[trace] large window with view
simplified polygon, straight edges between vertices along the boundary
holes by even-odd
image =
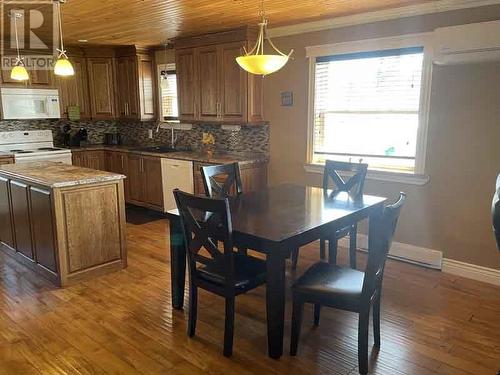
[[[351,53],[345,53],[316,57],[314,63],[314,94],[312,145],[312,163],[323,163],[325,159],[330,159],[368,163],[370,169],[411,173],[416,173],[416,163],[419,144],[419,130],[422,107],[422,83],[424,60],[424,51],[423,46]]]

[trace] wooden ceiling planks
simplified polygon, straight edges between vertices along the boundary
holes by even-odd
[[[102,0],[68,0],[62,7],[64,32],[67,43],[75,44],[80,39],[85,39],[92,44],[135,44],[144,46],[159,45],[171,38],[224,30],[246,25],[256,25],[261,1],[257,0]],[[347,15],[437,1],[436,0],[326,0],[265,0],[265,7],[272,27]]]

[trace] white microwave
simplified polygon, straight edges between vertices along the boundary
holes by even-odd
[[[60,114],[59,93],[57,89],[37,89],[15,88],[1,88],[1,99],[2,103],[3,119],[56,119],[60,118]]]

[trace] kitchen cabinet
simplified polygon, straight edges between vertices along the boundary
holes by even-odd
[[[105,151],[104,155],[105,161],[105,169],[106,171],[124,175],[127,176],[128,174],[128,160],[127,153],[123,152],[115,151]],[[125,179],[124,182],[125,200],[128,201],[129,199],[129,184],[128,179]]]
[[[101,150],[72,150],[72,164],[76,166],[93,169],[100,170],[106,170],[105,153]]]
[[[250,163],[240,164],[240,172],[243,192],[257,191],[262,189],[267,188],[267,163],[257,162],[259,163]],[[201,167],[214,164],[194,162],[193,178],[194,190],[194,195],[205,196],[205,191],[202,174],[201,173]],[[223,184],[226,178],[223,176],[217,176],[216,181]],[[231,194],[235,194],[234,185],[231,189]]]
[[[18,164],[7,170],[0,170],[0,249],[24,265],[58,285],[67,285],[116,270],[123,269],[126,265],[125,226],[125,207],[122,180],[121,176],[114,176],[110,179],[108,174],[84,169],[78,170],[65,164],[54,164],[40,165],[35,169],[26,164]],[[41,169],[43,180],[37,180]]]
[[[16,241],[16,249],[27,258],[34,261],[34,256],[31,239],[31,229],[29,213],[29,206],[28,185],[22,182],[10,181],[11,202],[13,222],[14,231],[13,231]]]
[[[116,69],[117,83],[117,99],[118,117],[126,119],[134,119],[147,120],[154,119],[156,115],[155,84],[153,70],[153,60],[148,53],[139,53],[140,50],[135,47],[124,47],[117,50]]]
[[[144,156],[136,154],[129,154],[128,161],[128,172],[130,195],[130,201],[131,203],[159,210],[163,210],[163,188],[161,162],[161,157]]]
[[[91,57],[86,59],[88,73],[89,91],[90,99],[91,117],[94,119],[113,119],[115,115],[114,78],[113,58],[109,57]]]
[[[38,70],[28,69],[29,81],[25,82],[21,82],[10,78],[11,73],[11,69],[7,69],[5,70],[1,70],[2,83],[10,86],[14,86],[32,88],[43,88],[52,87],[53,83],[53,74],[51,70]]]
[[[263,105],[262,97],[263,93],[262,77],[249,74],[238,66],[235,59],[244,53],[243,46],[249,47],[250,33],[245,29],[239,29],[233,32],[220,33],[220,37],[215,34],[190,38],[181,38],[176,41],[176,63],[178,90],[179,118],[184,121],[195,121],[215,123],[258,123],[263,121],[262,109]]]
[[[59,91],[59,95],[62,118],[68,118],[68,106],[78,106],[80,109],[80,117],[83,119],[87,119],[91,118],[90,103],[88,88],[88,80],[86,59],[83,57],[72,57],[71,59],[75,72],[75,76],[65,77],[55,77],[55,84]]]
[[[195,48],[190,49],[176,50],[176,67],[177,85],[178,103],[179,119],[186,121],[193,121],[197,119],[196,103],[197,99],[196,95],[197,89],[197,74],[195,74]]]
[[[10,164],[14,163],[14,158],[11,156],[0,156],[0,165],[5,164]]]
[[[5,245],[10,249],[14,249],[15,245],[14,242],[12,220],[12,215],[10,201],[9,180],[0,176],[0,242]]]

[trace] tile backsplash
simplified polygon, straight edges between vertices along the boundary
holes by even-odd
[[[151,145],[170,144],[171,136],[171,129],[160,129],[156,132],[157,122],[121,121],[83,121],[55,120],[1,120],[0,125],[0,131],[27,130],[49,129],[53,131],[55,145],[62,145],[62,136],[61,129],[64,125],[69,124],[73,134],[82,127],[88,130],[89,144],[102,144],[104,140],[104,134],[108,132],[120,132],[124,144],[145,145]],[[203,132],[211,132],[215,137],[215,149],[222,151],[230,151],[243,152],[248,151],[269,153],[269,125],[261,125],[241,126],[240,131],[223,130],[217,125],[202,124],[193,126],[191,130],[175,130],[176,144],[183,147],[189,147],[195,150],[201,148],[201,141]],[[153,139],[148,138],[148,130],[153,130]]]

